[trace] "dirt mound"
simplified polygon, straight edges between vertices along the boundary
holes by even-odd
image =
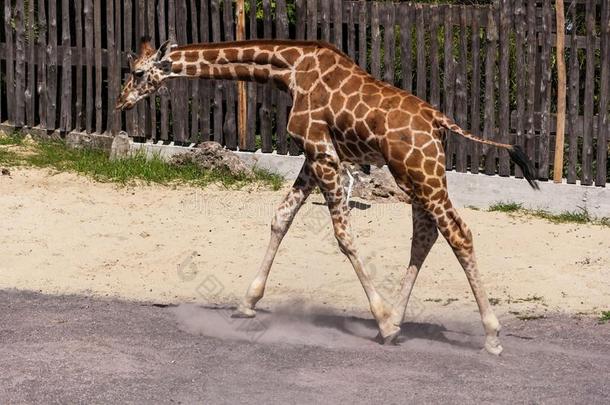
[[[379,169],[373,170],[368,174],[358,168],[356,170],[352,169],[351,173],[354,178],[354,183],[352,192],[352,196],[363,199],[367,201],[396,202],[409,202],[408,198],[397,186],[394,179],[387,171]]]
[[[208,141],[200,144],[192,151],[187,153],[176,155],[171,159],[171,163],[177,165],[184,165],[193,163],[203,170],[219,170],[226,171],[234,175],[243,176],[249,176],[253,175],[252,170],[246,166],[238,156],[231,151],[222,147],[219,143]]]

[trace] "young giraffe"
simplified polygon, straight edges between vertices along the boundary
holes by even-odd
[[[137,101],[155,92],[166,79],[180,77],[274,82],[291,93],[293,104],[288,123],[288,132],[304,151],[306,160],[292,188],[278,208],[271,225],[271,238],[262,264],[235,316],[253,317],[255,304],[262,298],[271,266],[279,246],[297,212],[316,185],[321,189],[330,211],[335,235],[341,251],[349,258],[364,289],[384,343],[393,342],[398,335],[412,288],[422,264],[440,232],[451,246],[465,272],[478,305],[486,335],[485,347],[490,353],[499,354],[502,350],[498,337],[500,325],[490,306],[486,293],[481,283],[474,252],[471,232],[459,216],[448,197],[445,173],[445,158],[442,142],[445,129],[477,142],[506,149],[532,187],[537,188],[531,164],[520,148],[479,138],[461,129],[449,118],[422,100],[389,84],[377,80],[360,68],[346,55],[331,45],[322,42],[266,40],[171,46],[166,42],[157,51],[144,39],[138,56],[130,58],[131,73],[117,102],[117,110],[132,108]],[[413,212],[413,233],[410,262],[404,278],[398,303],[395,309],[377,292],[357,252],[348,223],[349,210],[343,180],[345,172],[342,162],[382,165],[387,164],[399,187],[411,200]]]

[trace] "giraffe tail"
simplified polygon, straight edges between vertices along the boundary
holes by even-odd
[[[534,170],[534,166],[520,145],[511,145],[484,139],[464,130],[456,124],[453,120],[448,117],[443,115],[442,118],[437,119],[437,124],[455,133],[473,141],[507,150],[511,159],[521,170],[525,178],[533,189],[539,190],[539,186],[535,179]]]

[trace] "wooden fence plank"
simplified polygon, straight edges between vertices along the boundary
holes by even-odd
[[[137,0],[134,4],[133,13],[136,21],[136,25],[134,30],[135,42],[134,46],[139,50],[142,38],[146,37],[146,0]],[[148,134],[147,129],[149,126],[150,121],[148,116],[150,97],[148,97],[136,105],[137,106],[133,109],[137,111],[136,120],[137,123],[135,137],[137,137],[139,141],[144,141]],[[175,117],[180,126],[177,128],[182,128],[181,137],[186,137],[184,127],[188,127],[188,122],[184,116],[180,115]],[[179,1],[177,4],[181,5],[177,9],[185,5],[184,1]],[[180,82],[177,87],[183,88],[184,83]],[[181,102],[184,100],[181,93],[178,98]],[[182,29],[186,29],[185,25]],[[184,110],[180,109],[180,113]]]
[[[48,5],[48,19],[49,27],[48,31],[47,62],[48,69],[47,78],[48,83],[47,94],[47,124],[49,129],[57,129],[57,80],[58,76],[57,67],[57,7],[57,3],[49,0]]]
[[[271,115],[272,101],[272,89],[269,82],[262,87],[262,94],[261,107],[259,111],[260,126],[262,141],[262,152],[273,152],[273,139]],[[264,38],[272,38],[271,4],[270,0],[262,0],[264,20]]]
[[[133,27],[132,18],[132,1],[125,1],[123,11],[123,49],[129,54],[133,54],[132,39],[133,36],[132,31]],[[135,122],[136,113],[134,110],[130,110],[123,113],[125,114],[126,130],[129,136],[136,136],[136,120]],[[95,3],[100,0],[94,0]],[[96,70],[97,68],[97,60],[96,62]],[[97,42],[97,35],[96,37],[96,44]]]
[[[370,22],[371,26],[371,59],[370,63],[371,69],[371,73],[376,79],[381,79],[381,65],[380,61],[381,57],[380,26],[379,27],[380,19],[380,15],[379,10],[380,4],[377,2],[373,2],[371,5],[371,18]]]
[[[343,9],[342,5],[343,1],[341,0],[334,0],[333,5],[334,5],[333,12],[333,42],[339,49],[343,49]]]
[[[120,77],[117,68],[115,35],[114,28],[114,18],[115,20],[114,4],[114,0],[107,0],[106,4],[107,8],[106,19],[106,37],[108,53],[108,66],[107,73],[108,77],[107,102],[107,121],[106,130],[112,135],[118,134],[119,120],[120,115],[114,112],[114,107],[118,96],[119,84],[116,78]]]
[[[15,92],[14,85],[15,81],[14,76],[14,66],[13,31],[11,22],[12,20],[12,13],[11,2],[6,1],[4,5],[4,14],[5,22],[4,20],[6,47],[6,82],[8,121],[12,124],[14,124],[14,103],[9,101],[13,99]]]
[[[258,83],[248,83],[248,98],[247,117],[248,115],[246,149],[252,151],[256,150],[256,140],[257,118],[258,112],[257,97]],[[258,37],[257,28],[257,10],[256,3],[252,1],[250,9],[250,39],[255,39]],[[304,34],[304,27],[300,29]]]
[[[495,136],[495,72],[497,55],[498,33],[495,17],[495,10],[491,8],[488,12],[487,35],[486,57],[485,78],[485,89],[484,130],[484,138],[494,140]],[[494,149],[483,146],[483,153],[485,156],[485,174],[495,174],[496,163]]]
[[[575,184],[577,179],[578,149],[577,119],[579,115],[580,68],[578,46],[575,40],[577,33],[577,28],[574,24],[571,36],[572,40],[570,52],[569,67],[568,109],[568,114],[569,118],[567,123],[568,127],[569,141],[568,159],[567,182],[570,184]],[[577,21],[577,7],[571,7],[571,21]]]
[[[401,87],[408,92],[412,92],[412,9],[410,5],[411,4],[403,3],[398,4],[400,16],[399,20],[400,26],[401,58],[401,70],[402,74]]]
[[[307,2],[304,0],[296,0],[295,4],[296,22],[296,37],[298,40],[302,40],[306,38],[307,15]],[[301,154],[301,150],[294,140],[290,138],[289,147],[289,155],[297,155]]]
[[[210,95],[214,87],[212,81],[205,81],[200,83],[199,82],[200,106],[199,118],[200,136],[200,141],[210,141]],[[200,2],[199,31],[199,40],[204,43],[209,42],[209,2],[206,0]],[[248,90],[248,94],[251,98],[253,94]],[[250,145],[247,136],[247,148]],[[252,108],[248,104],[248,112]]]
[[[499,7],[500,14],[499,39],[500,53],[499,72],[500,76],[499,85],[499,133],[498,139],[503,143],[509,143],[510,95],[510,76],[509,72],[510,56],[510,26],[509,22],[510,4],[510,0],[501,0]],[[510,176],[510,160],[507,152],[503,150],[499,152],[499,174],[502,176]]]
[[[586,57],[584,103],[584,132],[582,148],[582,168],[581,185],[592,185],[592,176],[593,144],[592,140],[593,136],[594,93],[595,87],[595,49],[593,41],[595,34],[595,27],[596,23],[595,18],[596,7],[595,0],[587,0],[586,5],[586,26],[587,38]]]
[[[14,17],[13,17],[15,28],[15,54],[16,58],[15,69],[15,90],[14,94],[15,106],[15,115],[14,122],[17,127],[21,127],[25,124],[24,117],[25,110],[24,85],[26,79],[25,64],[26,55],[25,54],[25,26],[24,5],[22,1],[18,1],[14,8]]]
[[[596,168],[596,177],[595,184],[598,186],[605,186],[608,175],[607,169],[608,159],[608,141],[610,137],[609,116],[608,105],[610,97],[610,5],[608,1],[604,1],[602,7],[600,24],[601,36],[601,59],[600,63],[601,67],[600,76],[599,116],[597,145]]]
[[[444,103],[443,110],[445,114],[451,117],[454,115],[454,103],[455,77],[453,50],[453,6],[446,6],[444,10],[444,78],[443,84],[444,86]],[[446,139],[446,168],[449,170],[453,169],[454,161],[453,157],[455,146],[455,137],[448,133]]]
[[[77,58],[76,71],[76,83],[75,87],[76,97],[74,107],[74,124],[73,126],[76,131],[81,131],[83,127],[83,123],[85,116],[83,102],[83,70],[85,59],[83,44],[84,29],[83,28],[83,0],[76,0],[72,3],[74,4],[75,24],[75,34],[76,48],[75,53]]]
[[[278,154],[283,155],[288,154],[287,123],[287,112],[289,101],[289,97],[287,93],[282,91],[277,93],[276,123],[277,143],[276,149]],[[286,0],[276,0],[276,38],[285,39],[289,37],[289,26],[286,3]]]
[[[394,84],[395,52],[395,11],[394,3],[386,3],[383,5],[384,23],[384,72],[383,79],[387,82],[393,85]]]
[[[352,2],[348,4],[346,17],[347,19],[347,54],[355,61],[357,61],[357,57],[356,42],[355,17],[356,7],[356,3]]]
[[[460,6],[460,32],[459,57],[460,63],[457,64],[456,75],[456,110],[455,117],[458,124],[464,129],[468,130],[468,122],[467,118],[468,108],[468,98],[467,100],[468,88],[467,68],[468,62],[468,46],[467,23],[467,10],[465,6]],[[457,172],[466,172],[467,168],[467,152],[471,143],[462,137],[458,137],[455,142],[456,148],[456,155],[455,164]]]
[[[178,136],[174,139],[184,144],[189,144],[191,141],[191,137],[197,137],[191,131],[189,117],[191,110],[190,105],[192,102],[190,89],[193,81],[189,79],[179,80],[179,89],[177,98],[179,115],[176,115],[176,119],[181,121],[181,125],[177,128]],[[188,18],[187,1],[176,1],[176,39],[179,44],[188,44]],[[235,99],[235,94],[233,90],[233,99]],[[141,35],[145,35],[144,30]]]
[[[306,2],[307,4],[307,40],[318,40],[317,28],[318,30],[317,23],[318,19],[317,0],[310,0]]]
[[[38,70],[37,74],[38,80],[38,85],[39,107],[38,111],[40,120],[40,128],[47,129],[47,72],[46,55],[45,50],[47,41],[46,30],[47,26],[46,13],[46,5],[45,0],[38,0],[38,25],[46,28],[40,32],[37,39],[38,51]]]
[[[225,146],[230,149],[235,150],[237,147],[237,134],[236,111],[236,93],[237,87],[235,81],[226,81],[226,109],[224,125],[224,136]],[[234,3],[225,1],[223,4],[223,13],[225,41],[233,41],[235,37],[234,34],[234,13],[232,5]],[[269,14],[267,18],[271,21],[271,10],[269,6]]]
[[[72,66],[70,46],[70,15],[69,11],[70,7],[70,0],[62,0],[62,44],[66,50],[64,52],[62,66],[62,71],[61,75],[62,79],[61,90],[61,105],[60,128],[61,131],[66,132],[71,130],[72,96]]]
[[[320,38],[324,41],[329,42],[331,41],[330,36],[331,29],[330,18],[331,0],[323,0],[319,2],[319,11],[321,18],[321,24],[320,22],[321,30],[321,36]]]
[[[166,95],[161,95],[160,98],[160,137],[162,141],[167,141],[169,138],[169,97]],[[157,7],[157,15],[159,38],[159,42],[162,43],[168,40],[166,32],[166,15],[165,11],[166,7],[166,0],[158,0]]]
[[[237,130],[238,146],[240,150],[245,150],[247,134],[247,97],[246,88],[247,84],[243,81],[239,81],[237,84]],[[236,40],[246,40],[246,21],[245,4],[244,0],[237,0],[235,13],[236,13],[236,25],[235,36]]]
[[[307,15],[307,4],[306,0],[296,0],[295,3],[296,25],[295,29],[296,33],[296,40],[304,40],[306,37]]]
[[[177,134],[177,129],[182,124],[179,119],[179,108],[177,99],[179,96],[179,88],[180,84],[178,80],[168,82],[167,86],[169,90],[168,111],[169,109],[168,122],[168,130],[173,141],[182,141]],[[167,0],[166,2],[167,40],[169,40],[171,44],[179,44],[176,35],[176,15],[175,0]],[[219,96],[219,101],[222,105],[222,96]]]
[[[552,27],[552,10],[550,0],[545,0],[543,4],[543,15],[542,34],[543,44],[540,56],[541,68],[542,76],[540,82],[540,110],[542,117],[539,141],[539,163],[538,178],[544,180],[548,179],[549,175],[550,138],[551,124],[550,110],[551,106],[551,65],[552,36],[550,35]]]
[[[157,108],[158,94],[151,95],[148,105],[149,110],[147,114],[147,118],[146,135],[149,140],[157,140]],[[150,39],[152,46],[160,45],[156,39],[156,23],[155,19],[156,11],[154,2],[147,2],[146,6],[147,34]],[[116,43],[118,48],[116,53],[117,59],[117,74],[119,78],[121,69],[120,64],[120,37],[119,16],[117,13],[117,25],[114,27],[117,32],[117,39]],[[118,1],[116,4],[117,12],[120,8],[120,4]],[[120,85],[115,83],[117,90],[119,89]],[[197,26],[195,16],[195,24],[194,22],[195,31]]]
[[[86,77],[85,94],[85,129],[87,133],[91,133],[94,127],[93,122],[94,116],[93,112],[94,108],[94,80],[93,76],[94,72],[94,37],[93,33],[94,31],[93,0],[84,0],[83,9],[84,18],[85,36],[86,60],[85,79]]]
[[[481,100],[480,87],[481,81],[480,56],[480,41],[479,12],[479,8],[472,8],[471,45],[472,62],[471,95],[471,132],[477,136],[481,136],[480,129],[480,120],[481,116],[480,105]],[[479,172],[480,164],[480,150],[478,142],[472,142],[471,149],[471,158],[470,171],[475,174]]]
[[[214,96],[212,105],[214,122],[213,139],[216,142],[223,144],[223,111],[224,81],[220,80],[216,80],[214,83],[215,87],[214,92]],[[211,12],[212,34],[211,42],[217,42],[221,41],[220,17],[219,0],[211,0]]]
[[[35,47],[35,33],[34,28],[35,24],[34,15],[35,2],[31,0],[28,2],[27,19],[28,23],[27,28],[27,89],[25,93],[26,120],[28,127],[34,127],[36,119],[35,115],[36,95],[36,78],[35,80],[36,63],[35,56],[36,58]]]
[[[417,40],[416,44],[417,52],[417,82],[416,95],[423,100],[428,100],[427,94],[427,73],[426,50],[426,42],[425,38],[426,24],[426,11],[422,5],[418,4],[416,10],[416,32]]]
[[[101,16],[101,0],[94,0],[94,15],[95,57],[95,109],[96,113],[95,126],[95,131],[101,134],[103,130],[102,113],[103,115],[102,94],[102,33],[101,29],[102,25]]]
[[[531,161],[535,163],[535,127],[534,122],[537,72],[536,68],[537,52],[536,17],[536,3],[528,0],[527,5],[527,39],[528,43],[527,52],[527,75],[528,79],[527,88],[527,101],[526,105],[527,109],[526,118],[527,116],[526,127],[526,152]]]
[[[525,14],[525,6],[522,0],[516,0],[514,8],[515,46],[515,62],[516,72],[515,76],[516,82],[517,125],[515,143],[523,147],[525,143],[524,135],[526,114],[525,113],[525,97],[527,85],[527,78],[525,52],[524,46],[525,42],[525,29],[526,25]],[[515,164],[515,176],[519,178],[523,177],[521,169]]]
[[[358,2],[359,9],[358,20],[358,49],[359,47],[358,56],[358,64],[363,70],[367,70],[367,26],[368,18],[367,7],[366,9],[367,3],[363,0]]]
[[[430,88],[430,96],[429,100],[431,105],[440,110],[440,84],[439,39],[439,26],[441,13],[439,8],[435,6],[436,7],[431,8],[431,13],[429,25],[430,47],[430,72],[429,76]]]

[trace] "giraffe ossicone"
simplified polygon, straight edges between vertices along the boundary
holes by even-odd
[[[131,72],[116,104],[117,110],[130,109],[140,100],[158,90],[167,79],[186,77],[191,78],[240,80],[274,83],[292,95],[293,103],[287,126],[290,135],[303,150],[306,160],[293,186],[276,211],[271,223],[271,237],[263,262],[236,312],[236,316],[253,317],[255,305],[263,296],[272,263],[282,240],[299,209],[316,186],[320,187],[329,208],[335,235],[340,249],[350,260],[368,298],[371,311],[377,322],[383,342],[393,342],[398,337],[410,295],[421,266],[440,232],[449,243],[464,270],[478,305],[486,337],[484,348],[494,355],[503,351],[498,336],[500,327],[481,282],[475,257],[471,232],[459,216],[448,197],[445,170],[445,157],[442,140],[446,130],[474,141],[506,150],[532,187],[537,188],[532,165],[520,147],[483,139],[463,130],[451,119],[414,95],[376,79],[356,65],[348,56],[330,44],[312,41],[256,40],[174,46],[166,42],[157,51],[146,41],[142,42],[139,55],[130,62]],[[410,262],[405,273],[397,305],[392,306],[378,293],[356,249],[348,221],[349,211],[347,193],[345,187],[346,163],[387,165],[399,188],[410,197],[413,211],[413,233]]]

